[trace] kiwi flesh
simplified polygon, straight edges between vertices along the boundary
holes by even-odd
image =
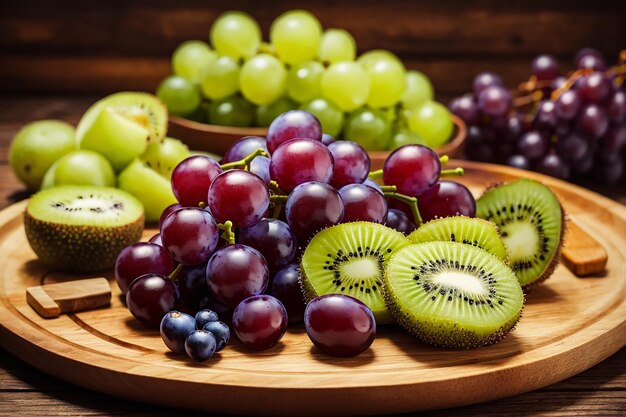
[[[477,216],[495,223],[498,227],[509,254],[509,264],[515,273],[521,285],[525,288],[543,281],[551,275],[558,263],[565,230],[565,218],[562,207],[557,197],[548,187],[537,181],[526,179],[519,180],[490,188],[477,201]]]
[[[113,188],[89,186],[61,186],[41,191],[33,196],[27,206],[24,217],[24,225],[27,238],[33,250],[42,262],[57,269],[70,272],[91,272],[113,267],[117,256],[122,249],[140,239],[144,228],[144,217],[142,204],[132,196],[123,191]]]
[[[408,239],[414,243],[421,243],[435,241],[446,241],[459,242],[481,248],[505,261],[507,258],[507,250],[500,236],[497,226],[493,223],[481,219],[462,216],[453,216],[432,220],[422,225],[408,236]]]
[[[524,294],[512,270],[499,258],[477,247],[457,242],[436,241],[410,245],[396,252],[388,263],[385,276],[385,300],[396,321],[423,342],[442,347],[453,348],[474,348],[497,342],[513,329],[521,316],[524,303]]]
[[[386,307],[382,294],[384,269],[389,258],[398,250],[410,244],[403,234],[380,224],[369,222],[350,222],[330,227],[321,231],[311,239],[303,254],[301,261],[301,284],[306,303],[318,296],[328,294],[342,294],[354,297],[365,303],[372,311],[378,324],[386,324],[392,322],[392,318]]]

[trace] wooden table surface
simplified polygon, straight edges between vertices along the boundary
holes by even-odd
[[[626,412],[626,347],[613,356],[585,372],[562,382],[532,392],[501,400],[465,407],[426,413],[423,414],[434,417],[455,416],[510,416],[624,416]],[[28,365],[0,348],[0,416],[54,416],[99,415],[166,416],[180,414],[176,411],[120,399],[84,389],[49,376]],[[57,118],[75,122],[95,97],[0,97],[0,209],[28,196],[8,167],[8,147],[11,139],[20,126],[30,121],[46,118]],[[596,190],[626,205],[626,187],[622,184],[612,188],[603,187]],[[185,412],[185,416],[194,416],[202,414]]]

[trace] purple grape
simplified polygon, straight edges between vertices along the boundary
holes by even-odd
[[[420,213],[424,222],[440,217],[446,217],[458,215],[462,215],[470,217],[475,217],[476,209],[476,203],[470,191],[463,185],[457,182],[451,181],[440,181],[418,197]]]
[[[608,158],[602,158],[606,160],[612,160],[617,159],[626,145],[626,125],[617,125],[611,127],[603,137],[599,140],[599,148],[600,156],[609,155],[611,156]]]
[[[555,111],[558,118],[564,120],[572,120],[577,114],[580,108],[581,102],[580,98],[577,92],[573,90],[569,90],[562,93],[555,103]]]
[[[609,126],[609,122],[607,114],[604,109],[595,104],[590,104],[582,108],[577,121],[577,127],[580,132],[591,139],[597,139],[604,135],[608,129]]]
[[[583,69],[587,68],[595,70],[604,70],[606,66],[603,55],[597,50],[593,48],[583,48],[576,54],[575,61],[575,67],[579,69]]]
[[[329,134],[323,133],[322,138],[322,142],[323,144],[328,146],[329,145],[335,141],[335,138]]]
[[[196,155],[187,158],[179,163],[172,173],[171,180],[172,189],[176,198],[183,207],[197,207],[200,202],[206,202],[207,192],[214,178],[221,174],[222,170],[219,164],[215,161],[207,156],[201,155]]]
[[[589,152],[579,161],[571,165],[571,170],[574,174],[579,176],[583,176],[589,173],[593,167],[594,163],[594,159],[593,154]]]
[[[170,273],[174,270],[174,264],[167,252],[162,246],[153,243],[143,242],[139,242],[125,247],[119,254],[115,263],[114,273],[116,281],[123,294],[126,294],[131,283],[138,277],[149,273],[166,275]]]
[[[386,221],[385,225],[407,235],[414,231],[416,228],[415,224],[411,221],[410,217],[403,211],[395,208],[388,209]]]
[[[361,184],[369,186],[375,189],[381,193],[382,194],[384,194],[379,184],[373,180],[369,178],[366,178],[364,182]]]
[[[609,95],[612,89],[610,81],[604,73],[600,72],[594,72],[580,79],[577,85],[577,92],[583,99],[589,102],[598,103],[603,102]]]
[[[319,121],[313,114],[300,110],[291,110],[277,117],[270,125],[268,129],[267,140],[268,151],[272,154],[282,144],[295,138],[305,138],[320,142],[323,134],[321,125]]]
[[[511,115],[507,120],[506,125],[503,130],[503,138],[507,141],[512,143],[516,141],[522,134],[524,130],[524,126],[522,121],[519,115]]]
[[[554,134],[558,137],[564,137],[568,135],[572,132],[572,129],[571,122],[561,120],[560,119],[554,129]]]
[[[161,214],[159,221],[159,228],[160,228],[164,221],[169,215],[170,214],[175,211],[183,207],[178,203],[174,203],[176,204],[172,204],[165,208]]]
[[[269,169],[270,162],[270,158],[262,156],[256,156],[251,162],[249,167],[251,172],[257,175],[267,183],[271,181]]]
[[[468,126],[467,141],[467,146],[470,148],[476,145],[479,145],[483,143],[482,132],[481,128],[477,126],[473,125],[469,125],[471,126]]]
[[[339,189],[339,193],[342,199],[344,207],[344,211],[343,222],[360,221],[366,221],[384,224],[387,213],[387,203],[383,195],[375,189],[369,186],[361,184],[350,184]]]
[[[484,72],[479,74],[474,78],[473,83],[473,93],[475,98],[478,98],[483,90],[488,87],[493,86],[503,86],[502,79],[497,75],[493,73],[489,72]]]
[[[217,224],[209,212],[200,208],[188,207],[179,209],[168,216],[161,227],[161,235],[164,246],[171,257],[177,262],[189,265],[201,264],[207,261],[217,246],[219,235]]]
[[[185,351],[185,341],[189,335],[196,329],[196,322],[193,317],[187,314],[174,310],[164,315],[160,323],[160,334],[165,344],[172,352],[181,353]]]
[[[247,136],[235,142],[226,152],[221,162],[224,164],[226,163],[238,161],[246,157],[255,151],[260,148],[267,151],[267,142],[263,137],[253,136]]]
[[[624,163],[620,157],[614,161],[610,163],[602,162],[604,161],[597,161],[593,169],[593,175],[595,180],[603,184],[608,184],[608,185],[617,183],[622,176],[624,172]]]
[[[525,156],[518,154],[514,155],[512,155],[506,160],[506,164],[513,167],[521,169],[529,170],[531,167],[530,161]]]
[[[187,338],[185,342],[185,350],[188,356],[195,361],[199,362],[203,362],[211,358],[216,351],[217,343],[214,335],[208,331],[202,330],[194,330]]]
[[[272,280],[270,293],[280,301],[286,309],[289,323],[299,323],[303,321],[304,310],[306,306],[299,281],[300,277],[299,269],[297,264],[291,264],[276,272]]]
[[[160,234],[161,233],[158,233],[154,235],[148,240],[149,243],[153,243],[159,245],[159,246],[163,246],[162,241]]]
[[[536,127],[541,128],[548,129],[552,129],[556,126],[557,122],[557,115],[555,109],[555,102],[549,100],[545,100],[540,103],[534,121]]]
[[[552,55],[545,54],[537,56],[533,61],[531,68],[533,73],[539,81],[549,80],[553,79],[559,75],[558,62]]]
[[[216,340],[216,352],[220,351],[229,343],[230,337],[230,330],[228,326],[224,322],[220,321],[212,321],[207,323],[203,326],[203,330],[207,331],[213,334]]]
[[[393,151],[387,158],[384,164],[383,173],[383,179],[385,184],[390,185],[395,185],[399,193],[413,196],[417,196],[425,191],[434,185],[438,179],[441,169],[439,157],[434,151],[427,147],[420,145],[405,145]]]
[[[476,161],[489,162],[493,160],[495,156],[494,154],[494,150],[492,146],[488,144],[479,144],[481,145],[474,146],[466,149],[466,153],[469,158]]]
[[[609,101],[608,108],[608,113],[611,120],[616,123],[620,123],[624,121],[626,114],[626,94],[623,89],[618,89],[612,96]]]
[[[131,314],[143,324],[149,328],[158,329],[163,316],[170,311],[175,309],[179,298],[177,288],[173,281],[166,276],[157,274],[147,274],[139,277],[132,282],[126,294],[126,304]]]
[[[566,77],[562,76],[556,76],[558,77],[554,78],[550,86],[551,91],[552,90],[556,90],[559,89],[566,83],[567,79]]]
[[[181,308],[187,312],[194,313],[207,307],[209,299],[209,289],[206,280],[206,263],[198,265],[185,265],[179,272],[177,278],[177,283],[180,295]]]
[[[338,189],[346,185],[354,183],[361,183],[368,177],[370,166],[370,159],[368,154],[360,145],[355,142],[349,141],[337,141],[327,146],[333,157],[334,165],[331,183],[332,186]]]
[[[468,93],[460,97],[455,98],[450,102],[449,107],[451,112],[459,117],[468,124],[474,124],[478,122],[478,108],[474,99],[473,95]]]
[[[517,144],[517,148],[518,152],[530,160],[539,159],[547,153],[548,149],[548,142],[542,134],[536,131],[530,131],[521,136]]]
[[[232,322],[234,332],[242,343],[247,347],[256,350],[263,350],[271,348],[279,342],[283,336],[287,328],[288,320],[286,309],[278,299],[269,295],[257,295],[244,299],[235,309]]]
[[[204,328],[206,324],[210,322],[214,322],[219,320],[218,314],[210,309],[204,309],[197,312],[195,316],[196,329],[200,330]]]
[[[282,191],[289,193],[297,186],[309,181],[330,182],[333,175],[334,167],[333,157],[329,149],[319,141],[307,139],[299,139],[297,138],[283,143],[273,154],[270,164],[270,177],[277,182]]]
[[[565,161],[571,163],[576,163],[582,160],[589,151],[589,142],[583,137],[575,132],[559,139],[556,146],[557,154]]]
[[[343,219],[344,211],[343,203],[338,191],[328,184],[319,182],[307,182],[296,187],[291,193],[286,204],[285,209],[286,217],[291,230],[296,236],[300,244],[304,245],[315,233],[324,228],[340,223]]]
[[[264,218],[255,225],[249,227],[240,229],[239,234],[239,243],[253,247],[263,255],[267,262],[270,271],[276,271],[288,264],[292,262],[295,257],[297,246],[297,241],[295,236],[287,224],[280,220]]]
[[[558,155],[554,154],[548,154],[536,163],[535,170],[541,173],[549,175],[558,178],[564,179],[568,179],[570,175],[570,171],[569,167]]]
[[[478,99],[478,108],[485,114],[489,116],[496,117],[503,116],[507,114],[511,108],[512,102],[512,98],[510,92],[501,86],[491,86],[482,90]]]

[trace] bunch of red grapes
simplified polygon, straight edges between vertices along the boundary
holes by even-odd
[[[524,169],[529,169],[563,179],[582,180],[592,178],[599,183],[612,184],[624,177],[626,158],[626,94],[623,87],[626,70],[626,53],[622,52],[619,64],[609,69],[600,51],[586,47],[578,52],[575,59],[575,70],[567,75],[562,74],[556,59],[550,55],[539,55],[532,63],[532,77],[518,88],[515,99],[504,86],[502,80],[498,75],[487,72],[477,75],[473,82],[473,92],[454,99],[450,102],[449,109],[464,120],[468,126],[466,156],[473,160],[502,163]]]
[[[131,245],[122,251],[116,262],[115,275],[131,313],[148,327],[160,328],[166,345],[181,351],[194,325],[193,314],[208,315],[214,312],[225,318],[232,315],[233,332],[245,346],[254,349],[269,349],[282,338],[288,323],[304,322],[307,333],[316,346],[330,346],[325,352],[342,356],[359,353],[371,345],[375,329],[372,312],[359,301],[343,295],[345,307],[332,314],[323,306],[338,303],[321,297],[310,302],[305,316],[305,305],[299,282],[298,258],[309,240],[320,230],[343,222],[364,221],[382,223],[408,234],[423,220],[458,214],[475,216],[475,201],[467,188],[455,181],[440,181],[440,175],[459,175],[459,170],[441,171],[442,160],[432,149],[419,145],[408,145],[393,152],[386,161],[383,170],[371,174],[369,155],[359,144],[348,141],[334,141],[322,134],[320,122],[309,112],[294,110],[281,115],[270,125],[267,138],[244,137],[229,149],[220,164],[207,156],[197,155],[185,159],[174,169],[171,180],[173,191],[179,203],[168,207],[161,215],[159,233],[146,242]],[[209,358],[212,350],[202,342],[213,339],[198,326],[190,357]],[[381,177],[386,185],[379,186],[370,176]],[[370,317],[373,326],[362,326],[363,317]],[[399,200],[391,209],[389,200]],[[336,314],[348,315],[339,320]],[[335,345],[344,350],[334,352]]]

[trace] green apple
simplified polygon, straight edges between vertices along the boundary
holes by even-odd
[[[134,196],[143,204],[145,213],[146,221],[151,222],[155,222],[159,220],[161,214],[166,207],[177,202],[172,191],[170,181],[152,169],[148,167],[141,160],[137,159],[127,166],[120,174],[118,178],[118,187]]]
[[[64,155],[76,149],[75,132],[74,127],[64,121],[56,120],[41,120],[29,124],[20,129],[11,142],[9,153],[9,158],[12,169],[19,179],[32,191],[37,191],[40,187],[44,176],[54,162]]]

